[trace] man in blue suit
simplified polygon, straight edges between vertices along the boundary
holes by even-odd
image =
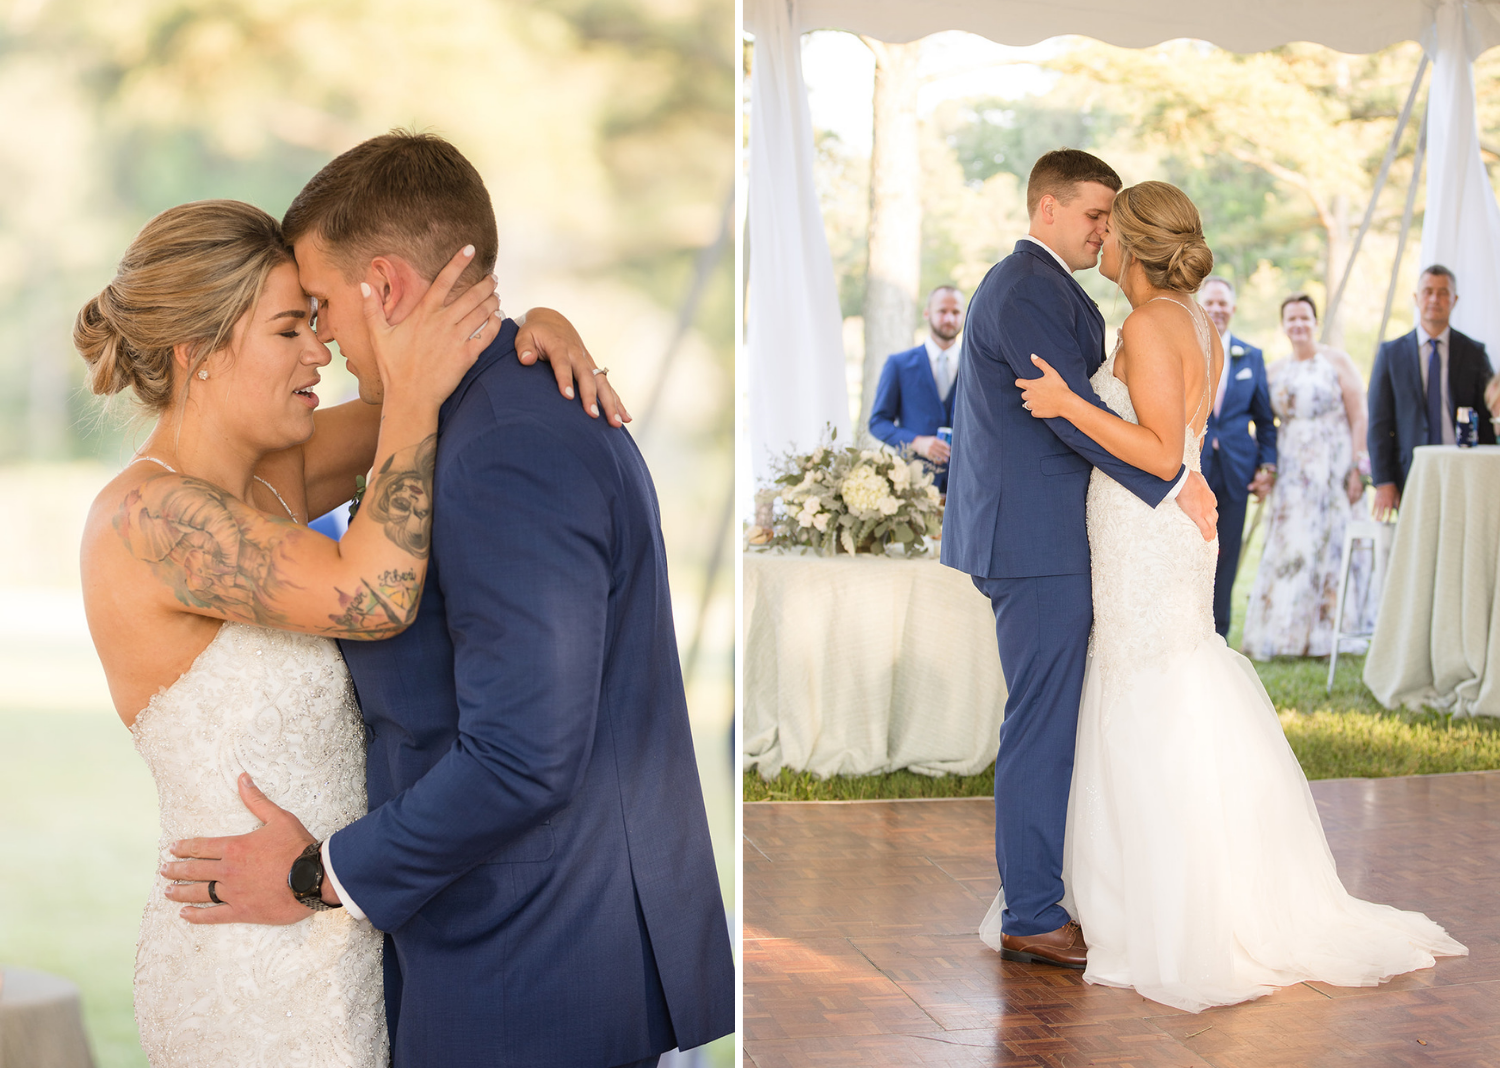
[[[1217,501],[1219,551],[1214,590],[1214,625],[1220,636],[1228,636],[1231,619],[1231,596],[1239,561],[1248,496],[1252,493],[1261,501],[1274,485],[1276,465],[1276,431],[1262,351],[1230,333],[1230,322],[1236,309],[1236,293],[1230,280],[1213,274],[1201,286],[1197,298],[1218,329],[1227,362],[1220,379],[1215,404],[1207,420],[1202,463],[1203,474]]]
[[[650,1068],[663,1051],[700,1045],[734,1030],[733,961],[685,705],[656,498],[649,473],[632,439],[559,395],[549,371],[517,362],[515,323],[507,322],[439,411],[429,572],[418,614],[408,629],[388,642],[342,643],[367,726],[369,813],[287,863],[258,862],[241,876],[246,887],[285,889],[310,864],[324,904],[337,902],[384,932],[387,1018],[395,1068]],[[411,314],[441,266],[469,238],[478,247],[467,283],[493,269],[498,243],[491,200],[472,164],[439,137],[395,133],[365,142],[329,163],[294,200],[284,225],[306,289],[321,299],[319,337],[338,341],[369,402],[383,395],[359,287],[370,286],[392,324]],[[251,839],[301,825],[279,810]]]
[[[1493,371],[1484,345],[1451,328],[1449,320],[1458,298],[1455,275],[1447,267],[1435,264],[1422,271],[1414,297],[1420,324],[1409,333],[1380,345],[1372,372],[1368,395],[1369,416],[1368,443],[1372,479],[1377,490],[1373,515],[1382,520],[1398,507],[1416,446],[1454,444],[1457,408],[1472,407],[1479,411],[1479,442],[1494,445],[1496,439],[1484,393]]]
[[[868,425],[872,435],[898,451],[908,447],[929,463],[939,492],[945,492],[950,446],[935,436],[940,427],[952,427],[954,390],[962,344],[957,340],[963,325],[963,295],[956,287],[944,285],[931,291],[923,316],[929,324],[929,338],[921,345],[889,356],[880,377]]]
[[[1173,493],[1208,541],[1214,536],[1213,496],[1197,473],[1166,481],[1121,462],[1063,419],[1035,420],[1024,407],[1016,379],[1039,377],[1030,355],[1045,357],[1076,393],[1102,405],[1087,381],[1103,362],[1104,318],[1071,273],[1096,266],[1119,178],[1105,162],[1079,150],[1063,149],[1041,156],[1028,179],[1029,233],[986,276],[969,305],[964,359],[960,367],[941,562],[967,573],[991,600],[1008,694],[995,769],[996,853],[1006,906],[1002,917],[1002,957],[1081,968],[1087,963],[1084,937],[1062,906],[1062,853],[1077,722],[1093,608],[1084,502],[1091,471],[1097,465],[1153,507]]]

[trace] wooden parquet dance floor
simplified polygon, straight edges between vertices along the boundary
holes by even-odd
[[[1132,991],[1086,985],[1076,971],[1004,962],[974,934],[998,887],[993,858],[993,807],[988,800],[744,804],[744,1068],[928,1066],[948,1068],[1084,1068],[1301,1068],[1429,1065],[1500,1068],[1500,771],[1423,777],[1315,782],[1312,786],[1342,879],[1354,895],[1428,913],[1472,952],[1370,989],[1301,984],[1247,1004],[1189,1014],[1148,1001]]]

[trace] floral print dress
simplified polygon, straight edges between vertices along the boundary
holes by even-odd
[[[1324,656],[1332,652],[1341,555],[1346,523],[1353,517],[1344,486],[1352,455],[1351,434],[1337,370],[1320,351],[1307,360],[1292,358],[1271,383],[1271,403],[1278,420],[1278,476],[1269,500],[1269,518],[1264,549],[1250,597],[1244,630],[1243,652],[1256,660],[1277,656]],[[1364,567],[1352,575],[1347,601],[1354,606],[1374,599],[1363,595]]]

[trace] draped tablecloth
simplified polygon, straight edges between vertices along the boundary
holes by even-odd
[[[749,551],[743,557],[743,705],[745,764],[770,779],[784,766],[825,776],[877,774],[904,768],[930,775],[979,773],[994,759],[1006,696],[989,600],[976,590],[969,577],[928,558],[839,556]]]
[[[1500,487],[1500,446],[1424,446],[1416,449],[1401,504],[1382,604],[1365,664],[1364,682],[1385,707],[1431,705],[1452,710],[1456,716],[1500,715]]]
[[[83,1027],[78,989],[71,981],[43,972],[7,966],[0,970],[0,1068],[94,1068]]]

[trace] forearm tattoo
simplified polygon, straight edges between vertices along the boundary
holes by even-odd
[[[437,435],[430,435],[416,446],[393,453],[381,467],[362,504],[371,518],[381,525],[389,540],[416,558],[425,559],[430,550],[433,488]]]

